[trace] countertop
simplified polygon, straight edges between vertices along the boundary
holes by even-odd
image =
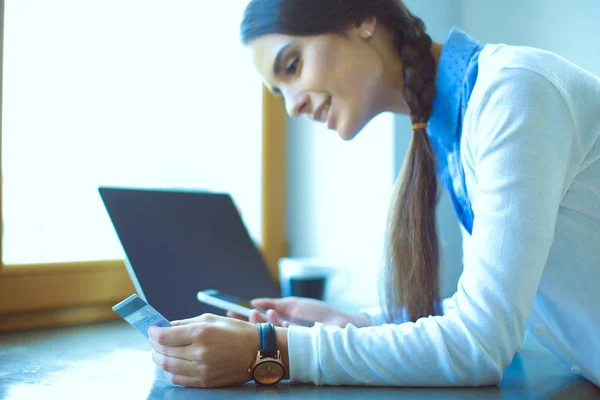
[[[175,386],[165,379],[162,372],[152,363],[150,346],[141,334],[123,321],[99,324],[0,335],[0,399],[185,399],[335,399],[406,398],[429,399],[437,398],[476,399],[600,399],[600,389],[580,376],[574,374],[531,337],[527,337],[524,344],[505,373],[501,385],[478,388],[395,388],[373,387],[318,387],[310,385],[291,385],[285,380],[275,388],[263,387],[250,383],[240,387],[221,389],[191,389]]]

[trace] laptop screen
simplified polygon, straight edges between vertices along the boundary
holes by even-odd
[[[208,312],[224,316],[224,311],[199,302],[196,297],[198,290],[214,289],[247,299],[259,297],[280,297],[279,289],[269,273],[262,257],[251,238],[229,194],[196,191],[100,187],[99,192],[124,250],[129,274],[140,296],[170,320],[189,318]]]

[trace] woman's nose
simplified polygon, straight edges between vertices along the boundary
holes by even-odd
[[[305,94],[301,94],[294,97],[286,101],[286,106],[288,114],[292,117],[296,117],[309,112],[309,106],[310,100],[309,96]]]

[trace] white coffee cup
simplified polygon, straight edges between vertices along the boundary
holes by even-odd
[[[335,272],[328,261],[321,258],[284,257],[279,260],[278,264],[281,293],[282,297],[287,297],[292,296],[313,298],[323,300],[325,293],[328,278]]]

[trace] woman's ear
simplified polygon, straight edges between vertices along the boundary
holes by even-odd
[[[358,36],[362,39],[367,40],[371,38],[374,34],[377,26],[377,17],[371,17],[361,21],[357,21],[355,29]]]

